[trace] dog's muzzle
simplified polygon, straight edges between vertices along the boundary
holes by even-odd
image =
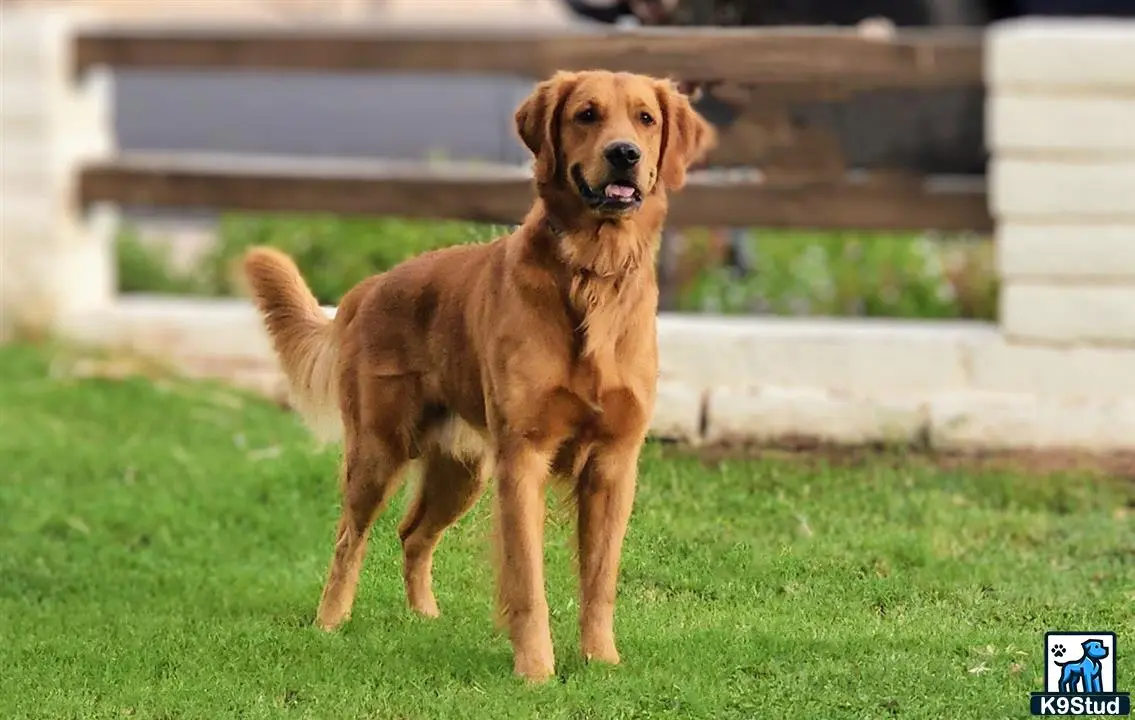
[[[618,214],[635,210],[641,205],[643,198],[642,192],[634,181],[626,177],[613,177],[597,188],[591,187],[584,177],[580,165],[576,164],[571,169],[572,179],[580,196],[591,209],[605,213]]]

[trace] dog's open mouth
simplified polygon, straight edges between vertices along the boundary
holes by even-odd
[[[579,165],[574,165],[571,171],[572,178],[580,195],[592,209],[608,212],[623,212],[637,208],[642,203],[642,193],[634,183],[627,179],[613,180],[597,188],[593,188],[586,182]]]

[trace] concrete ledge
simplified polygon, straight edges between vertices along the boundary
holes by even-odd
[[[745,391],[723,386],[711,392],[708,399],[705,443],[765,442],[772,443],[794,440],[814,441],[825,444],[858,445],[878,443],[897,444],[918,444],[926,426],[925,408],[920,401],[846,396],[814,389],[772,387]]]
[[[1117,19],[1048,19],[1030,18],[996,23],[986,33],[986,84],[997,93],[1007,88],[1023,90],[1042,89],[1068,89],[1113,92],[1135,89],[1135,54],[1131,51],[1135,40],[1135,22]]]
[[[185,299],[150,296],[124,296],[110,309],[88,312],[73,312],[61,318],[58,331],[63,338],[80,343],[120,348],[143,354],[156,356],[181,364],[214,358],[247,366],[276,367],[276,361],[269,339],[253,306],[247,301],[220,299]]]
[[[995,327],[981,323],[879,321],[687,316],[663,314],[658,323],[662,378],[706,389],[727,383],[732,387],[800,387],[870,394],[896,395],[957,390],[967,387],[965,352],[969,344],[989,342],[998,336]]]
[[[1130,223],[1086,224],[1026,224],[1009,221],[1001,223],[997,230],[995,245],[999,277],[1012,280],[1058,279],[1062,281],[1077,280],[1127,279],[1135,282],[1135,218]]]
[[[710,443],[798,444],[801,440],[834,445],[861,445],[874,444],[924,446],[941,451],[1068,450],[1087,452],[1129,451],[1135,447],[1135,398],[1078,400],[1044,398],[1023,394],[968,392],[944,395],[920,401],[911,399],[906,401],[840,397],[808,390],[772,388],[743,394],[729,389],[714,392],[709,397],[707,432],[703,441]]]
[[[1047,399],[1024,395],[990,394],[969,394],[937,400],[930,405],[929,435],[931,447],[944,450],[1060,449],[1094,452],[1129,450],[1135,447],[1135,399],[1117,400],[1075,401]]]
[[[1135,284],[1125,285],[1058,285],[1011,282],[1002,286],[1000,300],[1001,325],[1006,336],[1016,341],[1038,341],[1048,343],[1064,343],[1135,344]]]
[[[651,434],[657,437],[692,443],[697,443],[701,439],[705,394],[701,391],[681,383],[661,381],[658,385],[658,391],[655,409],[651,424]]]
[[[662,315],[659,336],[666,339],[661,362],[673,372],[660,381],[651,431],[653,436],[695,443],[751,443],[910,444],[953,450],[1053,448],[1079,450],[1135,450],[1135,349],[1024,347],[1005,342],[990,328],[982,324],[728,319]],[[258,317],[248,301],[163,298],[125,296],[109,311],[68,313],[62,328],[65,338],[102,346],[118,346],[165,360],[192,376],[220,378],[283,402],[286,386]],[[761,379],[754,367],[771,377],[796,377],[836,384],[865,378],[863,386],[838,388]],[[715,375],[693,363],[698,358],[721,374]],[[872,359],[880,365],[871,375],[865,365]],[[901,382],[885,384],[888,372]],[[674,377],[674,369],[687,373],[682,379]],[[888,351],[869,347],[880,342]],[[941,351],[951,360],[942,364]]]
[[[1135,397],[1135,348],[1065,347],[1016,344],[1000,339],[974,348],[971,355],[972,387],[974,391],[1016,393],[1036,397],[1064,398],[1068,400],[1091,399],[1112,399],[1118,397]]]

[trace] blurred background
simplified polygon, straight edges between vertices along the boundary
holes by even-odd
[[[430,157],[520,163],[527,158],[512,129],[512,112],[531,86],[528,78],[415,75],[322,75],[286,73],[221,73],[120,70],[115,81],[116,130],[121,151],[170,150],[417,159]],[[990,244],[974,237],[765,232],[752,228],[696,228],[682,234],[668,233],[663,257],[664,309],[726,313],[991,319],[995,313],[996,288]],[[628,3],[582,0],[70,0],[119,21],[164,19],[292,22],[305,17],[346,22],[395,22],[563,27],[591,23],[802,25],[851,24],[884,15],[899,25],[982,24],[1006,9],[998,0],[906,0],[778,0],[774,2],[671,0]],[[223,295],[233,292],[229,263],[249,243],[266,242],[295,253],[325,302],[332,303],[357,280],[431,246],[493,236],[505,229],[464,224],[322,217],[287,218],[147,211],[132,213],[120,244],[120,281],[123,292],[166,292]],[[914,157],[925,171],[979,172],[983,163],[980,90],[937,94],[933,99],[866,98],[866,106],[835,118],[852,147],[873,148],[885,137],[888,149]],[[730,122],[710,91],[706,111],[715,122]],[[880,131],[879,120],[883,115],[893,120]]]
[[[521,163],[527,158],[512,129],[512,111],[531,86],[528,78],[399,74],[225,73],[118,70],[115,75],[115,127],[121,150],[225,152],[334,157],[429,158]],[[970,235],[788,232],[746,228],[696,228],[666,235],[661,267],[664,309],[716,313],[994,319],[997,288],[989,239]],[[69,0],[115,20],[222,20],[290,23],[305,18],[344,22],[549,27],[603,23],[661,25],[859,25],[883,33],[893,26],[982,26],[993,20],[1025,14],[1133,14],[1135,3],[1107,0]],[[119,274],[122,292],[232,294],[231,259],[250,243],[271,243],[296,255],[325,303],[333,303],[357,280],[431,246],[491,237],[505,228],[453,223],[140,211],[131,213],[120,243]],[[905,94],[876,94],[813,111],[807,120],[836,127],[849,162],[886,159],[927,174],[980,174],[984,166],[982,94],[980,88]],[[700,108],[721,127],[733,123],[727,88],[704,88]],[[726,146],[712,160],[726,165],[734,149]],[[46,4],[51,0],[7,0],[9,5]]]

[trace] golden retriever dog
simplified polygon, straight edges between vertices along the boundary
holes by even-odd
[[[294,405],[316,431],[343,439],[342,505],[333,556],[317,614],[317,625],[330,631],[350,617],[371,524],[411,462],[421,465],[421,483],[400,528],[406,591],[410,608],[424,616],[438,616],[431,575],[433,553],[443,533],[476,503],[490,475],[494,477],[499,616],[511,637],[515,673],[533,681],[549,678],[555,670],[543,565],[545,485],[551,476],[567,483],[576,505],[582,654],[589,660],[619,663],[614,634],[616,576],[636,483],[637,463],[654,407],[658,372],[654,254],[667,209],[667,192],[682,188],[688,167],[711,148],[716,135],[670,82],[632,74],[589,71],[559,74],[539,84],[514,114],[519,136],[533,154],[537,201],[518,230],[492,242],[428,252],[362,282],[345,295],[333,320],[328,320],[289,257],[268,248],[251,249],[245,258],[244,273],[290,384]]]

